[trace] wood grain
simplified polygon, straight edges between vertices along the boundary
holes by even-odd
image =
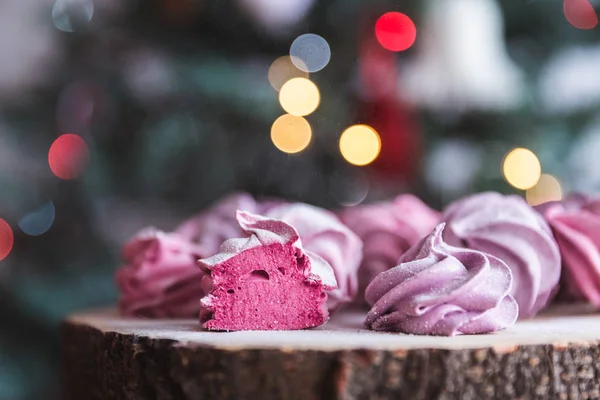
[[[148,320],[120,318],[112,309],[73,315],[64,322],[62,328],[63,369],[65,398],[74,399],[360,399],[600,399],[600,316],[585,306],[569,306],[554,309],[532,320],[520,321],[510,329],[490,335],[476,335],[447,338],[371,332],[363,329],[364,314],[353,312],[342,313],[322,327],[313,330],[286,332],[202,332],[196,320]]]

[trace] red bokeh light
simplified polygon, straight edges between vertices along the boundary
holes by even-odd
[[[384,48],[391,51],[404,51],[412,46],[416,39],[416,27],[414,23],[407,15],[397,12],[388,12],[381,16],[377,21],[375,27],[375,31],[377,39]]]
[[[7,222],[0,218],[0,260],[2,260],[8,256],[12,249],[14,241],[14,237],[13,232],[10,226]]]
[[[75,134],[64,134],[57,138],[52,145],[49,151],[48,160],[50,168],[55,175],[60,178],[65,180],[78,178],[85,170],[89,161],[89,151],[86,142],[79,136]]]
[[[598,25],[598,18],[594,9],[588,0],[564,0],[563,7],[565,16],[568,22],[575,27],[581,29],[592,29]]]

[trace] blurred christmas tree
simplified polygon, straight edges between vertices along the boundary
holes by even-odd
[[[120,243],[142,226],[153,224],[166,229],[231,190],[245,190],[257,195],[280,196],[332,208],[373,200],[410,190],[438,208],[465,193],[488,189],[526,194],[531,202],[545,201],[569,189],[594,190],[600,186],[600,171],[595,151],[600,149],[600,82],[595,78],[600,65],[599,31],[594,10],[586,0],[516,1],[475,0],[379,1],[339,0],[163,0],[127,1],[57,0],[53,5],[43,0],[11,0],[0,3],[0,107],[0,217],[9,224],[0,226],[0,287],[0,314],[4,322],[0,335],[0,398],[48,398],[56,392],[57,324],[67,312],[115,301],[112,279]],[[294,77],[296,86],[281,87]]]

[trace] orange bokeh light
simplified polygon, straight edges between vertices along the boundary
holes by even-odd
[[[375,129],[367,125],[361,124],[354,125],[346,129],[342,134],[339,141],[340,152],[345,160],[354,165],[363,166],[370,164],[379,156],[381,149],[381,140],[379,135]]]

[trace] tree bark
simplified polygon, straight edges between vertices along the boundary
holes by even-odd
[[[117,317],[114,312],[97,312],[77,315],[66,320],[62,327],[63,367],[65,398],[74,400],[95,399],[275,399],[343,399],[582,399],[600,399],[600,317],[578,308],[562,311],[564,316],[548,316],[517,323],[513,328],[496,334],[442,338],[368,332],[359,328],[364,315],[346,314],[316,330],[290,332],[216,333],[200,331],[197,321],[134,320]]]

